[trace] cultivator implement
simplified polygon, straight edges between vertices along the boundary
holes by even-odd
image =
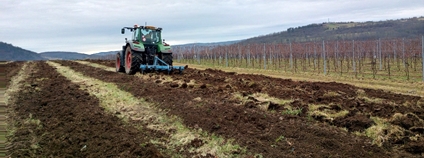
[[[152,65],[140,65],[140,69],[142,74],[147,73],[145,72],[158,71],[165,71],[169,74],[175,70],[179,70],[178,71],[181,75],[182,73],[185,68],[184,66],[172,66],[168,64],[167,63],[156,56],[154,56],[154,60]]]

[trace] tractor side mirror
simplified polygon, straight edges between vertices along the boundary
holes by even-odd
[[[121,34],[125,34],[125,29],[123,27],[121,30]]]

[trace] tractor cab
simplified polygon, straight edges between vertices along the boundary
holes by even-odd
[[[157,29],[154,29],[154,27],[150,28],[151,27],[147,27],[139,29],[138,30],[134,32],[134,36],[136,40],[144,43],[145,44],[157,44],[161,42],[161,31]]]
[[[132,28],[123,28],[121,31],[122,35],[123,34],[125,33],[125,29],[130,29],[131,32],[133,32],[132,41],[136,42],[140,42],[144,44],[153,45],[160,44],[162,43],[161,32],[162,28],[157,28],[153,26],[140,26],[134,25],[134,27]]]

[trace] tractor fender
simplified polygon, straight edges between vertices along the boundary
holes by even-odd
[[[144,52],[145,50],[145,48],[143,44],[142,43],[138,44],[134,44],[133,42],[127,42],[127,43],[126,47],[131,46],[130,47],[132,51],[133,50],[139,52]],[[123,49],[125,52],[125,50],[127,48]]]
[[[161,53],[172,53],[172,50],[170,46],[164,46],[163,44],[159,44],[158,46]]]
[[[170,53],[172,53],[172,50],[170,49],[166,49],[168,50],[161,50],[161,53],[165,54]]]

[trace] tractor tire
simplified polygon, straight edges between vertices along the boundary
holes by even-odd
[[[116,72],[125,72],[125,69],[123,65],[121,65],[121,61],[120,57],[121,59],[120,53],[117,53],[116,56]]]
[[[129,45],[126,49],[125,54],[125,70],[126,74],[130,75],[134,75],[136,72],[140,71],[141,55],[141,53],[138,53],[132,50],[131,49]]]
[[[143,54],[142,52],[141,59],[142,59],[141,63],[142,65],[146,65],[147,63],[147,57],[145,51]]]
[[[173,62],[173,57],[171,53],[169,54],[162,54],[162,60],[169,65],[172,66]]]

